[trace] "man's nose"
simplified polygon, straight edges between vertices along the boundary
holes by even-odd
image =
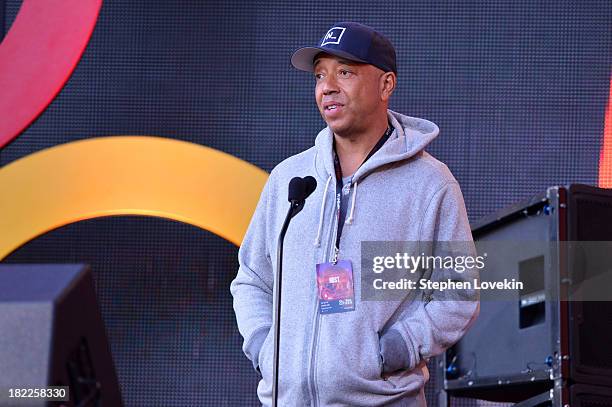
[[[324,95],[326,95],[339,92],[336,79],[333,75],[329,75],[324,78],[324,80],[322,90]]]

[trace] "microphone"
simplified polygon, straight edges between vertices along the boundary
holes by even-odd
[[[317,183],[315,178],[311,176],[308,176],[303,178],[295,177],[290,181],[288,191],[288,198],[289,202],[299,202],[304,201],[316,189]]]
[[[291,204],[287,217],[291,218],[298,214],[302,210],[305,203],[305,199],[313,193],[317,185],[316,179],[312,176],[308,176],[303,178],[297,177],[292,178],[289,184],[288,191],[288,200]]]
[[[293,217],[302,210],[306,199],[315,191],[317,184],[316,179],[310,175],[303,178],[299,177],[295,177],[290,180],[288,188],[288,199],[290,206],[285,220],[278,238],[277,261],[277,272],[275,280],[274,293],[274,315],[273,319],[274,333],[273,381],[272,398],[273,407],[277,407],[278,395],[279,362],[280,342],[280,337],[281,301],[283,246],[284,238],[290,222]]]

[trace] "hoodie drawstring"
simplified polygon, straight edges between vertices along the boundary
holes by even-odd
[[[321,233],[323,224],[323,220],[325,207],[326,198],[329,187],[332,178],[331,174],[327,180],[322,198],[319,221],[318,230],[316,238],[314,244],[314,246],[319,247],[321,242]]]
[[[322,199],[320,210],[319,221],[317,233],[314,243],[314,247],[320,247],[321,241],[321,234],[322,230],[324,213],[325,209],[326,198],[332,178],[331,174],[327,180],[323,194]],[[351,225],[354,219],[355,207],[357,191],[358,183],[356,180],[354,183],[354,190],[352,196],[350,213],[345,223]]]
[[[352,199],[350,214],[348,218],[345,223],[351,225],[354,218],[355,201],[356,201],[357,188],[358,184],[356,180],[354,184],[354,189]]]

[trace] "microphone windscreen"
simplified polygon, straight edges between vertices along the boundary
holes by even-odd
[[[303,178],[304,184],[304,195],[303,199],[305,199],[312,194],[315,190],[317,186],[317,182],[315,178],[311,176],[307,176]]]
[[[305,189],[305,184],[303,179],[299,177],[295,177],[290,180],[288,191],[288,199],[290,202],[295,201],[300,201],[304,199]]]

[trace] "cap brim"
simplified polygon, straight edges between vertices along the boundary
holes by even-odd
[[[347,52],[321,47],[303,47],[294,52],[291,58],[291,64],[297,69],[308,72],[313,72],[313,59],[318,53],[322,52],[341,57],[357,62],[368,63],[368,62],[362,60]]]

